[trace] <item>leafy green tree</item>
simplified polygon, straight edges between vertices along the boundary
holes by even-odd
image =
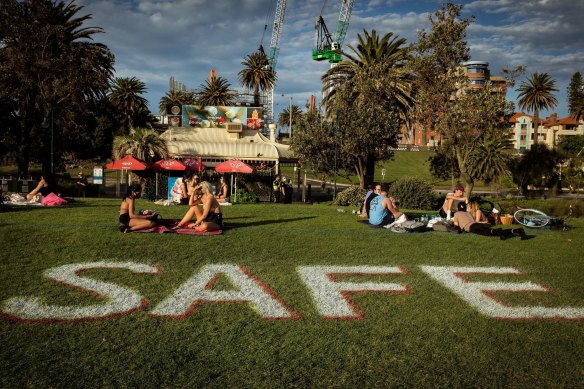
[[[112,75],[114,57],[105,45],[92,42],[92,35],[102,32],[101,28],[83,26],[92,16],[76,16],[82,7],[60,1],[40,0],[17,1],[13,0],[2,0],[0,11],[0,100],[11,102],[6,108],[11,111],[8,116],[16,120],[18,125],[11,122],[9,126],[2,128],[3,136],[15,142],[15,152],[19,173],[26,174],[31,158],[41,162],[46,172],[53,168],[52,161],[67,151],[66,146],[79,147],[75,144],[67,144],[70,135],[85,131],[87,136],[92,129],[84,125],[85,113],[94,109],[105,94]]]
[[[584,120],[584,82],[580,73],[581,72],[576,72],[572,77],[569,84],[568,89],[568,102],[569,110],[570,114],[574,116],[579,120]]]
[[[266,54],[261,50],[246,56],[243,62],[240,63],[245,67],[238,73],[240,82],[243,86],[253,90],[254,102],[254,106],[259,107],[260,105],[260,91],[270,91],[274,86],[276,78],[274,71],[269,64],[269,60]]]
[[[294,153],[299,159],[301,164],[324,176],[333,176],[335,169],[335,150],[337,146],[337,128],[335,123],[324,119],[318,110],[302,114],[295,126],[294,135],[291,147]],[[342,160],[339,156],[337,166],[343,168]],[[337,155],[339,155],[338,148],[337,149]]]
[[[432,176],[441,180],[452,180],[454,187],[454,180],[460,177],[460,172],[456,158],[451,146],[448,142],[443,142],[441,146],[436,150],[434,155],[430,156],[428,160],[429,164],[429,169]]]
[[[427,131],[435,128],[437,120],[446,110],[451,98],[455,96],[461,85],[467,84],[468,80],[465,73],[459,70],[463,63],[470,59],[470,52],[465,39],[468,26],[474,22],[474,16],[466,19],[460,17],[463,6],[449,3],[441,6],[434,14],[429,16],[431,27],[430,31],[423,29],[418,32],[418,40],[413,47],[413,60],[409,61],[410,72],[416,75],[414,86],[416,102],[413,112],[413,119],[421,128],[422,144],[427,144]]]
[[[112,104],[118,111],[120,115],[123,133],[128,133],[133,126],[136,116],[148,110],[147,106],[148,102],[142,95],[146,92],[146,84],[135,77],[120,77],[114,79],[111,84],[108,96]]]
[[[387,98],[379,89],[385,87],[366,73],[358,72],[349,80],[337,88],[335,99],[328,108],[339,114],[336,118],[325,125],[320,121],[306,123],[297,127],[292,138],[292,149],[314,165],[324,166],[320,160],[321,156],[325,153],[330,156],[331,151],[336,150],[337,169],[349,169],[359,180],[360,188],[365,187],[366,183],[365,173],[369,161],[377,161],[390,159],[397,144],[397,135],[400,130],[400,123],[399,110],[395,101]],[[307,131],[315,137],[310,137],[303,133]],[[306,124],[317,126],[307,129]],[[309,155],[308,150],[316,152]],[[323,134],[318,135],[319,131]]]
[[[548,73],[536,73],[538,72],[532,74],[528,80],[522,82],[518,90],[519,93],[517,97],[520,109],[534,112],[534,144],[538,142],[539,112],[542,109],[553,109],[557,104],[557,100],[551,92],[557,92],[558,90],[555,86],[555,81]]]
[[[233,105],[235,101],[235,96],[234,91],[231,90],[231,84],[225,79],[221,77],[216,77],[213,82],[206,80],[205,83],[200,86],[200,90],[196,99],[196,103],[202,106],[226,106]]]
[[[159,102],[159,109],[162,114],[162,112],[167,113],[171,107],[176,105],[180,106],[185,105],[191,105],[195,104],[195,100],[194,93],[189,91],[179,90],[172,90],[168,92],[161,98]]]
[[[512,161],[511,168],[513,180],[519,187],[522,194],[528,194],[528,186],[532,186],[542,188],[546,187],[550,188],[554,187],[559,180],[558,165],[562,159],[556,150],[550,150],[544,143],[535,144],[522,156],[518,160]]]
[[[507,102],[504,96],[488,81],[483,88],[478,90],[460,90],[457,95],[447,102],[444,113],[437,120],[437,130],[446,137],[457,162],[460,173],[460,177],[464,182],[467,195],[471,194],[476,180],[483,179],[488,181],[492,180],[504,172],[499,163],[507,155],[502,151],[507,150],[509,144],[504,139],[510,137],[510,132],[508,120],[512,112],[512,103]],[[497,147],[502,147],[498,151]]]
[[[298,124],[303,113],[300,107],[296,105],[292,105],[291,109],[288,107],[283,109],[280,113],[278,117],[278,125],[280,128],[285,127],[289,129],[290,123],[290,119],[293,127]],[[292,115],[289,115],[291,111]]]
[[[349,113],[346,109],[353,110],[358,107],[348,107],[345,103],[347,99],[357,101],[362,105],[359,109],[364,113],[373,110],[381,111],[388,108],[391,113],[397,112],[402,122],[406,121],[408,112],[413,104],[413,98],[411,93],[412,77],[406,66],[409,59],[409,47],[404,47],[405,39],[394,36],[391,32],[380,37],[374,29],[371,34],[365,30],[362,36],[358,33],[358,45],[354,47],[348,44],[351,53],[343,53],[345,59],[336,66],[332,68],[322,77],[324,98],[323,103],[326,108],[326,116],[332,121],[340,112],[345,117],[353,116],[354,112]],[[364,166],[355,170],[362,186],[368,185],[373,181],[375,165],[379,157],[386,154],[371,150],[366,157]],[[359,119],[355,117],[355,126],[359,123],[371,122],[372,118],[366,117]],[[393,118],[388,125],[388,136],[393,138]],[[384,103],[375,107],[373,102],[378,100]],[[338,97],[343,88],[344,98]],[[388,157],[393,154],[389,152]]]

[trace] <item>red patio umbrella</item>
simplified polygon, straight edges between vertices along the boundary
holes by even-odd
[[[254,170],[254,168],[239,160],[235,159],[231,159],[217,165],[214,169],[218,172],[227,173],[252,173]]]
[[[199,171],[199,172],[206,169],[207,168],[202,162],[202,158],[196,159],[192,158],[188,158],[184,160],[183,159],[182,164],[188,169],[194,171]]]
[[[214,169],[218,172],[225,173],[252,173],[254,170],[254,168],[239,160],[235,159],[231,159],[217,165]],[[237,176],[235,176],[235,198],[236,200],[237,186]]]
[[[175,170],[179,171],[186,170],[187,168],[184,164],[179,161],[175,159],[168,159],[164,160],[160,160],[155,162],[152,166],[155,170]]]
[[[129,170],[144,170],[147,168],[147,164],[137,159],[130,155],[123,158],[113,162],[106,164],[106,169]]]

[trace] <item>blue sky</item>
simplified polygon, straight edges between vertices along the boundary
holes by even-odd
[[[211,69],[230,82],[234,89],[243,90],[237,79],[243,58],[257,49],[266,23],[268,27],[263,42],[265,47],[269,47],[276,0],[82,0],[75,3],[85,7],[79,14],[93,14],[87,25],[102,27],[106,33],[97,35],[94,40],[107,44],[116,57],[116,77],[136,77],[145,82],[151,111],[157,114],[159,99],[169,91],[169,80],[172,75],[189,89],[196,89],[207,80]],[[456,2],[463,5],[463,17],[476,16],[475,23],[469,27],[467,37],[472,59],[489,62],[492,75],[498,75],[503,67],[512,67],[519,64],[527,66],[527,71],[518,84],[532,72],[549,73],[556,81],[558,106],[544,116],[556,111],[561,118],[568,115],[566,91],[571,76],[578,71],[584,74],[584,25],[581,21],[584,14],[584,0],[477,0]],[[278,79],[275,90],[275,114],[289,105],[291,96],[294,103],[303,107],[313,93],[319,102],[320,77],[328,68],[328,63],[312,61],[311,53],[314,43],[314,20],[321,12],[330,30],[335,31],[341,0],[288,0],[277,65]],[[414,43],[419,29],[429,29],[428,18],[443,2],[435,0],[356,0],[345,43],[355,42],[358,32],[375,29],[381,34],[392,32]],[[508,98],[515,102],[516,91],[509,89]]]

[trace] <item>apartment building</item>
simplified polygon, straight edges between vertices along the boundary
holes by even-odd
[[[584,121],[578,121],[572,116],[570,116],[558,119],[558,115],[555,113],[548,117],[539,119],[538,132],[538,142],[547,144],[549,148],[554,148],[560,136],[565,136],[584,135]],[[515,114],[510,118],[510,122],[513,132],[513,145],[515,149],[522,151],[528,150],[534,143],[534,117],[530,115],[520,112]]]

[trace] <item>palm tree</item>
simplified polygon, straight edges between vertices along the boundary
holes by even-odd
[[[274,71],[270,66],[268,56],[262,51],[258,51],[247,56],[241,64],[245,67],[238,73],[240,83],[245,87],[253,89],[254,103],[256,107],[260,106],[260,91],[266,91],[271,90],[274,86],[276,77]]]
[[[548,73],[536,73],[538,72],[532,74],[530,79],[523,81],[518,90],[518,104],[521,110],[534,111],[534,144],[538,142],[539,112],[542,109],[551,109],[557,106],[557,100],[551,92],[556,92],[559,90],[555,86],[555,81]]]
[[[146,88],[145,83],[132,76],[131,78],[115,78],[110,87],[110,92],[108,96],[114,107],[119,111],[123,118],[122,120],[124,129],[128,130],[132,128],[133,120],[133,116],[141,110],[147,108],[148,101],[140,95],[146,92]]]
[[[412,96],[412,75],[406,70],[405,66],[410,57],[410,49],[403,46],[407,40],[390,32],[381,37],[377,33],[375,29],[370,33],[364,29],[364,37],[358,34],[358,46],[347,45],[353,54],[343,52],[344,60],[336,66],[329,69],[322,78],[323,84],[322,92],[324,92],[323,105],[330,106],[335,97],[336,89],[342,84],[358,77],[379,78],[379,89],[389,97],[396,101],[402,119],[406,119],[408,111],[412,107],[414,100]],[[331,111],[327,110],[326,114],[330,119]]]
[[[471,160],[470,166],[471,174],[478,179],[483,180],[487,185],[496,180],[500,177],[509,174],[509,163],[512,158],[513,145],[507,132],[503,132],[490,130],[482,138],[477,147],[472,150],[470,158]]]
[[[165,142],[154,129],[135,128],[131,128],[129,134],[120,136],[114,138],[113,147],[113,154],[116,159],[122,158],[127,155],[131,155],[141,160],[149,163],[158,160],[168,158],[168,150]]]
[[[290,127],[290,119],[291,119],[292,125],[296,125],[300,120],[303,113],[300,108],[300,107],[296,105],[292,105],[292,109],[290,111],[290,107],[285,108],[278,116],[278,126],[283,127]],[[290,115],[290,112],[292,112],[291,118]]]
[[[234,92],[230,90],[231,84],[225,79],[221,77],[217,77],[211,82],[206,79],[205,84],[201,84],[201,89],[198,95],[197,103],[202,106],[226,106],[233,105],[235,100],[234,97]]]
[[[186,105],[191,105],[195,103],[194,93],[182,90],[171,90],[164,96],[160,99],[159,104],[159,108],[160,112],[167,112],[172,106],[179,105],[179,106]]]

